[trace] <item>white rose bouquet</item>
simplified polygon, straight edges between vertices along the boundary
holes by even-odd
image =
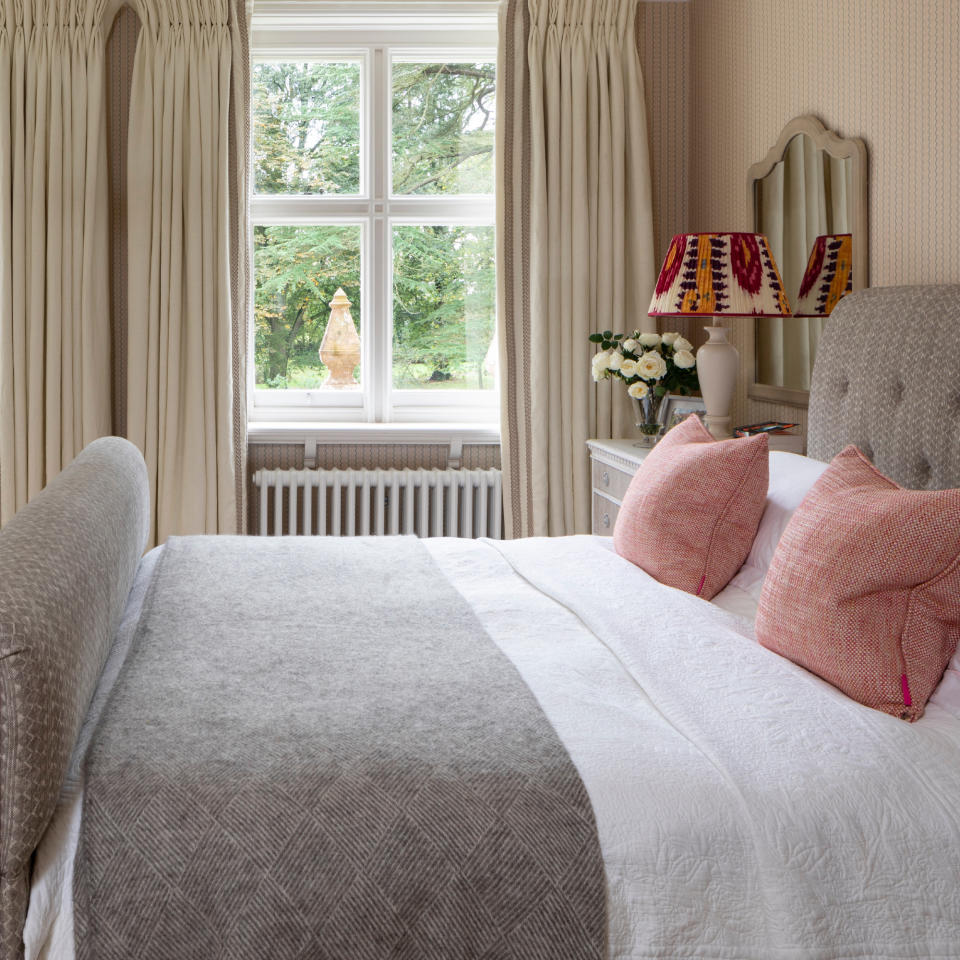
[[[677,333],[656,334],[635,332],[631,335],[615,334],[608,330],[601,333],[591,334],[588,339],[601,347],[592,362],[593,379],[598,381],[615,377],[625,381],[629,395],[634,401],[640,414],[638,425],[644,434],[653,434],[659,432],[658,414],[663,397],[670,393],[685,395],[699,389],[695,357],[692,351],[692,344]]]

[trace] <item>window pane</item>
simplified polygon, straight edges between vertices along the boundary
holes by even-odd
[[[361,229],[360,225],[308,226],[254,226],[255,312],[255,361],[257,387],[272,389],[356,389],[360,381],[360,323]],[[340,288],[353,305],[347,306],[334,297]],[[332,316],[334,325],[327,343],[322,342]],[[323,344],[323,361],[319,353]]]
[[[490,194],[494,187],[495,62],[430,63],[395,60],[392,66],[393,103],[392,109],[393,193],[398,194]]]
[[[253,68],[253,103],[255,191],[260,193],[327,194],[358,194],[360,190],[360,105],[361,65],[359,60],[335,62],[257,62]]]
[[[494,226],[432,226],[419,225],[393,227],[393,386],[400,390],[493,389],[496,369],[496,347],[492,345],[495,323]]]

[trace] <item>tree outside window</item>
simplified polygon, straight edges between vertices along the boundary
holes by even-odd
[[[255,191],[258,198],[300,198],[293,222],[258,220],[254,201],[255,311],[253,365],[258,391],[323,391],[329,374],[318,353],[336,290],[342,288],[351,302],[351,314],[362,339],[374,333],[367,283],[382,283],[391,321],[388,342],[372,344],[372,357],[389,350],[390,388],[394,391],[490,391],[494,385],[494,235],[492,205],[494,173],[495,67],[491,58],[446,62],[392,52],[389,58],[389,135],[365,138],[361,120],[368,60],[360,58],[257,62],[253,71]],[[378,163],[389,173],[393,188],[384,200],[386,228],[378,233],[372,215],[363,216],[363,196],[371,196]],[[473,197],[472,215],[458,222],[456,200]],[[364,157],[364,144],[380,142],[380,155]],[[362,389],[367,377],[359,365],[354,377]],[[376,262],[386,274],[374,277],[370,266]]]

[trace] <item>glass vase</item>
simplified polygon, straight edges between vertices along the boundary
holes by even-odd
[[[635,424],[646,442],[652,444],[656,442],[660,435],[662,428],[659,418],[660,408],[664,397],[655,395],[652,389],[644,399],[631,398],[634,404],[636,420]]]

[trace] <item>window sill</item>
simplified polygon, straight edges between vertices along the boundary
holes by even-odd
[[[500,443],[500,431],[498,423],[400,423],[330,422],[321,424],[301,421],[250,421],[248,425],[248,442],[253,443],[294,443],[315,444],[388,443],[451,444]]]

